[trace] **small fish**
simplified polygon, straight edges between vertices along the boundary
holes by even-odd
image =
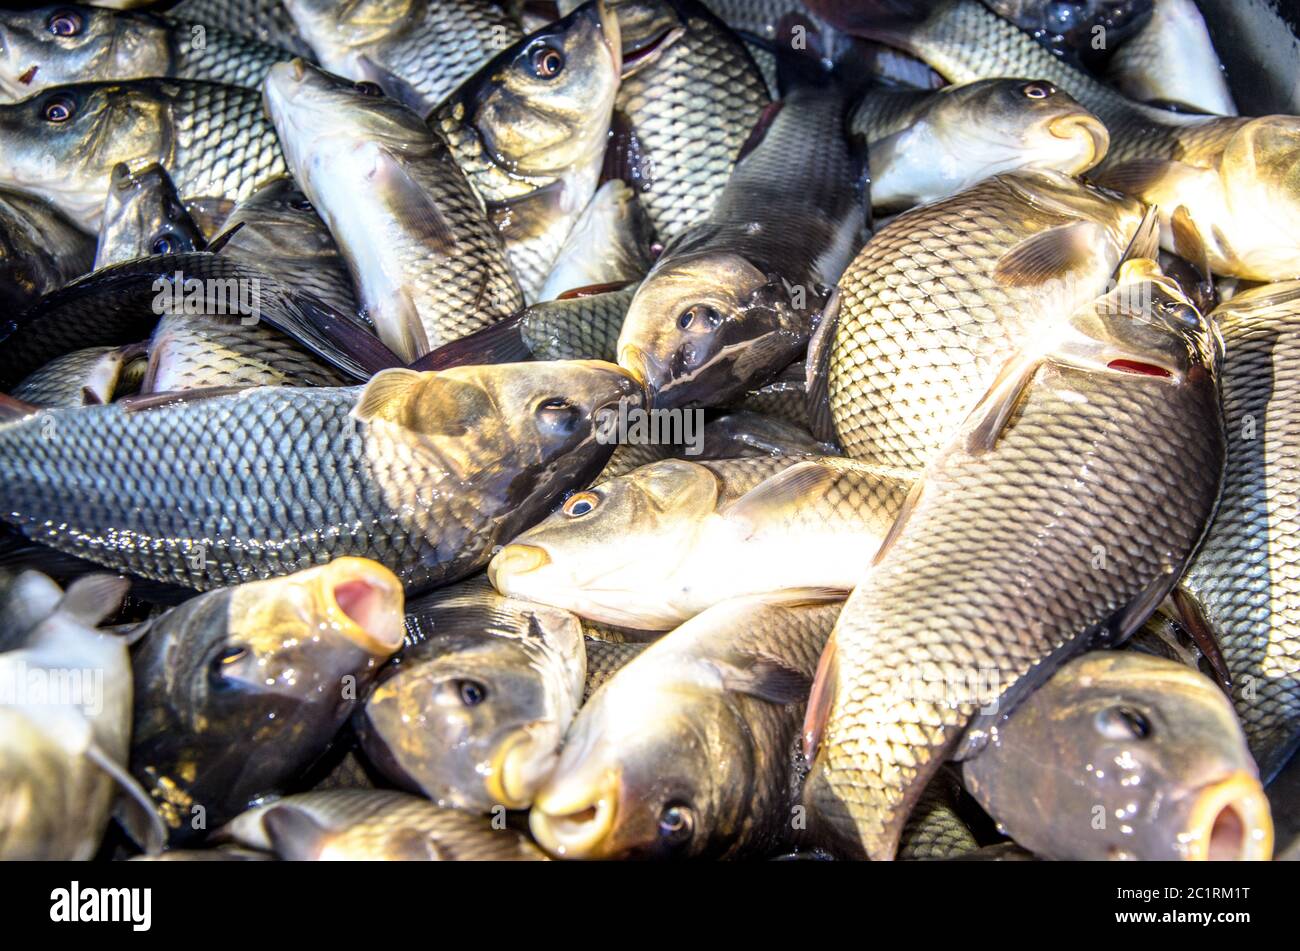
[[[1127,651],[1090,652],[1067,663],[995,727],[985,748],[961,764],[966,787],[1017,843],[1043,858],[1067,860],[1268,860],[1273,850],[1273,826],[1269,805],[1229,701],[1212,681],[1181,663]],[[1106,822],[1092,821],[1104,812]]]
[[[443,809],[423,799],[402,793],[383,791],[337,790],[293,795],[253,808],[234,819],[224,831],[233,841],[247,847],[274,853],[279,859],[301,861],[544,861],[547,857],[516,830],[496,828],[489,820],[456,810]]]
[[[161,165],[153,163],[134,169],[124,162],[114,167],[99,234],[98,247],[94,264],[95,269],[115,263],[156,254],[163,255],[205,250],[206,242],[203,233],[184,206],[169,175]]]
[[[259,797],[281,792],[322,754],[353,710],[381,665],[401,647],[403,594],[397,577],[377,563],[359,558],[342,558],[283,577],[252,582],[201,594],[149,622],[132,657],[137,687],[131,770],[157,802],[174,844],[193,839],[240,813]]]

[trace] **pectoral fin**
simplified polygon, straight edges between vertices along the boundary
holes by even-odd
[[[112,778],[119,790],[114,810],[114,816],[127,834],[149,855],[161,853],[168,833],[151,797],[125,768],[92,742],[87,749],[87,757]]]

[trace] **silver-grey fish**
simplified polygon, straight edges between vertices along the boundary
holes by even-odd
[[[206,243],[203,232],[187,211],[170,176],[162,166],[154,163],[135,168],[123,163],[114,168],[101,224],[94,267],[99,268],[119,262],[156,254],[176,254],[204,250]]]
[[[640,281],[650,269],[652,258],[653,229],[633,190],[620,180],[611,180],[600,187],[576,223],[558,254],[538,296],[539,301],[554,300],[564,294],[578,289]]]
[[[42,407],[70,407],[110,403],[116,398],[131,393],[131,382],[139,383],[140,379],[132,370],[133,364],[138,371],[146,358],[146,348],[142,345],[129,345],[124,347],[91,347],[56,359],[29,376],[10,391],[10,395],[29,404]]]
[[[1166,106],[1172,104],[1189,111],[1232,116],[1238,113],[1206,24],[1194,0],[1153,0],[1153,16],[1139,32],[1119,45],[1107,67],[1108,77],[1127,95],[1136,100]]]

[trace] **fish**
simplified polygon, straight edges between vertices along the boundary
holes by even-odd
[[[618,343],[619,363],[643,381],[652,406],[724,405],[749,389],[766,383],[803,355],[816,323],[835,307],[833,288],[867,237],[866,159],[846,129],[847,100],[837,86],[800,84],[776,105],[739,162],[710,216],[671,240],[632,300]],[[789,194],[801,195],[799,206],[790,207]]]
[[[615,642],[596,637],[590,635],[591,628],[588,622],[583,623],[586,666],[586,676],[581,701],[584,706],[594,693],[616,673],[638,656],[646,649],[646,643],[638,642]]]
[[[652,265],[652,227],[633,190],[620,180],[611,180],[601,186],[575,224],[559,253],[538,295],[540,301],[553,300],[574,289],[641,281]]]
[[[582,708],[572,726],[552,778],[537,792],[528,823],[536,842],[552,856],[575,859],[732,857],[769,853],[792,842],[800,828],[794,749],[801,714],[817,658],[842,605],[837,593],[805,590],[734,599],[714,606],[652,644],[605,683]]]
[[[851,590],[885,537],[910,489],[910,484],[836,457],[805,459],[766,456],[702,462],[674,459],[654,463],[569,496],[558,511],[512,540],[489,562],[488,577],[504,595],[552,604],[596,621],[643,630],[667,630],[723,600],[791,588],[818,587]]]
[[[161,849],[162,829],[148,797],[125,769],[132,727],[132,677],[126,639],[96,627],[117,609],[126,591],[126,581],[111,575],[86,575],[68,588],[38,621],[30,612],[26,620],[33,623],[17,648],[0,653],[0,678],[10,685],[0,709],[0,860],[88,860],[96,853],[117,799],[131,831],[151,853]],[[8,642],[12,631],[0,635]]]
[[[1300,276],[1300,116],[1269,116],[1257,118],[1223,118],[1189,129],[1176,154],[1106,165],[1096,176],[1097,182],[1159,207],[1162,247],[1201,267],[1203,273],[1274,283]]]
[[[131,369],[145,362],[145,349],[138,344],[121,347],[91,347],[56,359],[15,386],[9,393],[13,398],[40,407],[71,407],[109,403],[119,396],[130,394],[133,381],[138,386],[140,379]]]
[[[0,653],[22,647],[32,629],[55,613],[64,593],[62,588],[47,575],[38,570],[24,569],[13,571],[6,569],[0,575]]]
[[[905,819],[926,783],[947,757],[963,758],[986,742],[997,723],[1071,655],[1126,639],[1174,589],[1214,513],[1223,473],[1225,442],[1215,374],[1218,353],[1209,324],[1149,259],[1133,259],[1118,271],[1115,288],[1039,334],[1038,346],[1010,359],[968,419],[925,470],[876,558],[864,568],[821,660],[803,733],[803,748],[813,765],[804,792],[813,833],[833,840],[846,851],[879,860],[894,858]]]
[[[0,307],[6,314],[15,314],[24,310],[44,294],[57,288],[92,269],[95,251],[94,239],[60,212],[33,194],[0,186]]]
[[[985,0],[988,9],[1014,24],[1057,57],[1084,66],[1094,66],[1105,57],[1105,50],[1133,41],[1128,38],[1143,30],[1151,14],[1153,3],[1158,8],[1160,0],[1066,0],[1060,3],[1053,0]],[[1098,37],[1104,38],[1099,46]]]
[[[748,410],[727,412],[714,418],[703,427],[699,458],[720,460],[768,456],[838,456],[834,448],[815,440],[806,427]],[[691,446],[678,451],[679,456],[688,454]]]
[[[385,345],[408,363],[449,342],[513,314],[524,305],[519,285],[511,274],[500,236],[492,229],[480,201],[441,138],[427,128],[418,115],[393,98],[372,95],[363,88],[296,59],[273,67],[265,83],[265,101],[297,183],[328,227],[346,259],[363,308]]]
[[[202,80],[255,88],[273,63],[293,56],[284,50],[214,27],[170,20],[149,11],[115,11],[87,5],[57,4],[19,11],[0,11],[0,99],[19,101],[41,91],[74,83],[160,78]]]
[[[520,25],[501,4],[490,0],[369,0],[340,4],[327,0],[284,0],[284,5],[321,66],[337,75],[374,84],[425,117],[484,63],[522,37]]]
[[[134,169],[126,163],[119,163],[112,171],[111,184],[102,218],[94,267],[98,269],[111,264],[155,254],[174,254],[205,250],[205,235],[184,206],[169,175],[161,165],[153,163]]]
[[[547,857],[522,834],[471,814],[439,807],[426,800],[405,793],[386,791],[337,790],[293,795],[253,808],[233,820],[225,831],[231,840],[243,846],[273,853],[279,859],[301,861],[543,861]]]
[[[1152,17],[1137,33],[1122,43],[1108,62],[1107,75],[1124,94],[1135,100],[1163,106],[1175,105],[1182,111],[1231,116],[1239,115],[1204,19],[1193,0],[1154,0]]]
[[[160,163],[168,170],[182,199],[192,211],[198,202],[227,211],[234,203],[247,197],[263,179],[288,173],[273,126],[263,117],[260,96],[255,90],[204,81],[145,79],[120,82],[80,83],[49,89],[16,103],[0,104],[0,183],[40,194],[84,230],[97,233],[114,171],[118,163]]]
[[[206,391],[183,398],[144,398],[144,403],[45,411],[0,425],[0,494],[6,519],[34,541],[140,577],[200,590],[282,575],[347,554],[374,559],[395,572],[412,592],[456,580],[485,565],[495,548],[541,517],[570,488],[591,480],[611,452],[596,440],[594,419],[600,410],[639,398],[636,383],[612,364],[557,362],[460,368],[434,373],[387,369],[359,388],[257,387],[232,393]]]
[[[492,222],[505,241],[508,258],[528,303],[535,302],[571,230],[596,192],[604,165],[610,124],[622,66],[619,23],[601,0],[592,0],[565,17],[521,39],[493,57],[444,100],[429,118],[429,124],[445,138],[456,160],[485,203]]]
[[[1252,752],[1266,781],[1278,772],[1300,745],[1300,630],[1291,606],[1300,595],[1291,553],[1300,540],[1290,502],[1300,477],[1300,430],[1291,412],[1298,381],[1292,376],[1300,335],[1293,329],[1300,310],[1300,281],[1262,286],[1237,295],[1212,313],[1224,343],[1222,390],[1229,452],[1220,508],[1202,548],[1181,583],[1191,624],[1204,623],[1218,639],[1232,682],[1232,699]]]
[[[164,15],[192,23],[218,27],[232,33],[240,34],[287,51],[292,55],[309,56],[312,52],[299,33],[289,11],[281,0],[181,0],[166,11]]]
[[[996,175],[954,196],[904,213],[875,234],[843,274],[838,320],[825,328],[825,369],[810,358],[810,405],[824,392],[829,401],[829,433],[814,424],[814,436],[839,443],[847,456],[912,477],[918,476],[952,438],[1017,348],[1040,339],[1044,327],[1060,321],[1104,292],[1119,263],[1147,220],[1142,205],[1084,185],[1061,173],[1036,170]]]
[[[1045,168],[1076,176],[1101,163],[1109,147],[1109,133],[1099,120],[1051,83],[1036,80],[992,79],[954,85],[933,92],[882,87],[866,92],[853,111],[851,127],[867,138],[871,172],[871,203],[876,211],[902,210],[948,197],[992,175],[1024,168]]]
[[[587,670],[581,623],[570,612],[500,596],[482,578],[476,578],[426,596],[407,605],[408,644],[399,662],[381,675],[362,713],[362,748],[368,759],[395,782],[444,806],[489,814],[494,808],[525,809],[556,763],[560,745],[581,700]]]
[[[771,100],[765,80],[745,46],[717,17],[693,0],[625,0],[613,7],[620,25],[624,74],[614,106],[622,120],[616,123],[625,140],[620,147],[627,168],[623,179],[636,190],[661,242],[667,242],[691,226],[709,217],[730,179],[740,152]]]
[[[969,803],[958,778],[942,770],[924,789],[910,815],[901,835],[897,858],[901,860],[927,861],[948,860],[973,853],[979,849],[979,842],[963,814],[963,800]]]
[[[1091,651],[1066,663],[997,725],[984,749],[960,764],[967,789],[1018,844],[1042,858],[1068,860],[1268,860],[1273,850],[1273,827],[1270,808],[1230,702],[1211,680],[1178,662],[1127,651]]]
[[[808,429],[811,425],[809,417],[806,385],[807,381],[807,369],[803,361],[790,366],[771,382],[749,391],[730,407],[734,410],[749,411],[782,421],[803,429]]]
[[[384,567],[367,559],[343,557],[281,577],[270,578],[205,592],[147,622],[131,659],[136,685],[130,770],[156,801],[173,845],[194,841],[240,813],[262,796],[281,792],[321,756],[359,702],[381,665],[403,645],[403,593],[398,579]]]

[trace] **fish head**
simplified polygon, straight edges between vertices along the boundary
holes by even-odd
[[[745,729],[719,693],[700,688],[687,661],[677,661],[678,670],[665,670],[655,664],[621,670],[589,700],[573,723],[552,777],[538,792],[528,819],[534,840],[555,857],[582,859],[683,859],[717,850],[735,827],[756,775],[751,748],[742,739]]]
[[[682,584],[680,566],[683,556],[695,547],[696,538],[718,505],[719,485],[716,476],[706,467],[677,459],[655,463],[569,496],[558,511],[520,535],[493,557],[487,571],[496,588],[507,595],[553,604],[605,623],[646,630],[667,629],[683,619],[671,599],[671,589]]]
[[[58,4],[23,10],[0,10],[0,94],[15,102],[50,87],[98,79],[111,79],[121,76],[163,76],[169,73],[170,57],[166,22],[148,13],[118,11],[80,4]]]
[[[300,34],[324,67],[333,71],[345,72],[351,57],[405,29],[410,29],[411,17],[418,14],[417,7],[425,6],[421,0],[352,0],[343,4],[333,0],[284,0],[284,5]]]
[[[289,176],[281,176],[265,183],[232,210],[222,227],[223,233],[228,233],[238,225],[244,226],[230,238],[234,246],[253,247],[269,255],[280,254],[287,248],[296,256],[317,255],[332,258],[338,257],[338,250],[327,228],[316,212],[314,206]]]
[[[655,268],[639,287],[629,307],[617,346],[619,363],[644,383],[650,403],[656,407],[678,407],[692,404],[717,405],[762,383],[798,358],[801,347],[806,344],[809,302],[807,289],[786,285],[780,278],[767,274],[737,253],[706,251],[671,257]]]
[[[1289,116],[1269,116],[1250,121],[1229,140],[1219,164],[1219,176],[1227,219],[1217,228],[1209,226],[1210,243],[1244,275],[1263,280],[1291,279],[1298,273],[1296,246],[1300,244],[1300,118]]]
[[[606,150],[608,127],[622,67],[618,20],[607,10],[604,0],[593,0],[501,52],[452,96],[462,121],[474,127],[496,164],[517,176],[557,179],[576,169],[589,169],[601,161]]]
[[[1245,860],[1269,858],[1273,844],[1270,810],[1230,701],[1213,682],[1192,668],[1170,660],[1127,651],[1089,653],[1062,668],[1003,723],[990,746],[963,766],[969,785],[1016,840],[1038,854],[1077,859]]]
[[[402,587],[395,575],[382,565],[363,558],[345,557],[286,576],[249,582],[232,589],[227,607],[205,655],[206,666],[196,672],[206,680],[205,691],[214,707],[227,701],[236,707],[249,695],[268,695],[302,703],[318,702],[330,710],[342,704],[348,677],[369,676],[401,646],[404,626]]]
[[[203,236],[181,201],[167,172],[155,162],[135,169],[122,162],[114,167],[101,230],[101,246],[120,244],[146,249],[146,253],[162,255],[186,253],[203,249]]]
[[[97,230],[105,196],[109,193],[112,170],[118,163],[137,164],[157,161],[169,154],[173,119],[166,98],[166,82],[138,81],[129,83],[90,83],[56,87],[12,104],[0,105],[0,182],[45,195],[84,229]]]
[[[938,106],[930,120],[948,127],[963,125],[972,133],[963,139],[968,149],[962,160],[986,167],[985,175],[1015,167],[1048,167],[1073,176],[1099,164],[1109,149],[1109,132],[1102,122],[1065,92],[1049,82],[1038,80],[990,79],[952,87],[937,95]]]
[[[368,756],[389,775],[402,776],[437,803],[477,812],[526,808],[554,767],[564,734],[576,711],[585,671],[581,626],[575,616],[557,609],[501,598],[489,612],[451,611],[434,615],[432,637],[413,648],[378,683],[366,705],[362,742]]]

